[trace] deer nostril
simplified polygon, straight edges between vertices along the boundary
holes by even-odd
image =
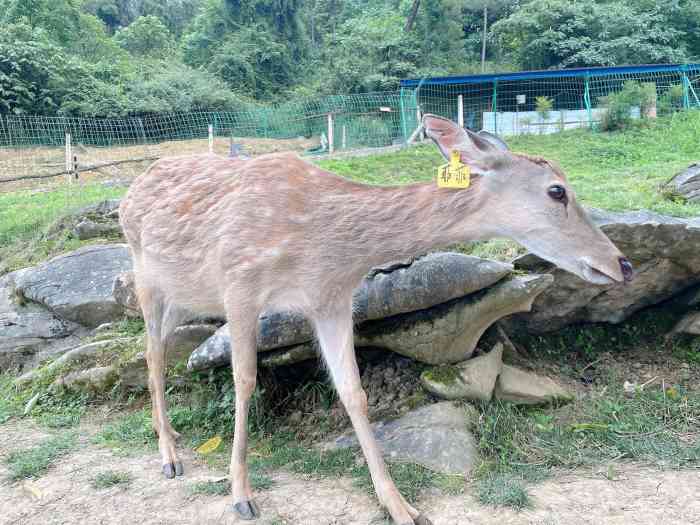
[[[628,259],[624,257],[620,257],[619,262],[625,283],[631,281],[634,275],[634,271],[633,267],[631,263]]]

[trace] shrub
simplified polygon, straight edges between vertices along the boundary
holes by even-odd
[[[642,83],[635,81],[626,81],[621,91],[614,93],[602,98],[606,110],[601,121],[601,129],[604,131],[611,131],[624,129],[630,126],[633,120],[632,113],[633,108],[639,108],[641,118],[648,113],[649,109],[656,103],[656,87],[654,83]]]

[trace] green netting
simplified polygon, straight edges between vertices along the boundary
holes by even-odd
[[[596,127],[605,113],[605,97],[621,91],[628,82],[636,82],[648,86],[656,93],[656,98],[642,116],[642,107],[632,108],[630,117],[635,118],[658,116],[685,109],[700,108],[700,65],[663,66],[663,71],[628,71],[635,68],[604,68],[598,72],[594,69],[579,74],[548,72],[548,78],[500,79],[487,76],[461,77],[453,79],[427,79],[416,87],[402,88],[406,135],[417,125],[416,112],[437,114],[462,123],[464,127],[474,130],[485,130],[507,136],[528,133],[552,133],[579,127]]]
[[[526,133],[550,133],[578,127],[594,127],[604,114],[604,97],[620,91],[630,80],[653,86],[656,96],[652,113],[658,115],[700,106],[700,65],[660,66],[662,71],[647,72],[629,71],[634,68],[606,68],[598,74],[595,69],[574,75],[570,71],[548,72],[548,78],[513,78],[493,80],[480,76],[425,80],[419,87],[403,88],[399,91],[353,95],[342,95],[296,100],[274,106],[248,105],[236,111],[173,113],[109,119],[65,117],[16,116],[0,116],[0,147],[17,148],[39,146],[60,147],[64,145],[66,132],[70,132],[73,144],[95,147],[145,145],[177,140],[207,139],[210,125],[215,137],[280,139],[313,138],[318,140],[318,151],[329,151],[331,136],[333,151],[339,151],[404,143],[417,130],[419,114],[429,112],[445,116],[473,130],[485,129],[503,135]]]

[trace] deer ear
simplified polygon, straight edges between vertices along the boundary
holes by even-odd
[[[485,139],[498,149],[502,151],[511,151],[505,141],[498,136],[485,130],[481,130],[476,134],[480,137]]]
[[[462,161],[476,171],[485,171],[498,160],[498,158],[503,156],[503,152],[488,140],[468,130],[462,128],[450,120],[431,114],[426,114],[421,121],[427,136],[434,141],[445,158],[449,160],[451,151],[456,149],[461,152]]]

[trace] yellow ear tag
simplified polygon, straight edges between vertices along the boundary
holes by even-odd
[[[438,167],[438,174],[437,181],[439,187],[450,188],[468,188],[470,184],[470,168],[461,162],[460,152],[457,150],[452,150],[449,163]]]

